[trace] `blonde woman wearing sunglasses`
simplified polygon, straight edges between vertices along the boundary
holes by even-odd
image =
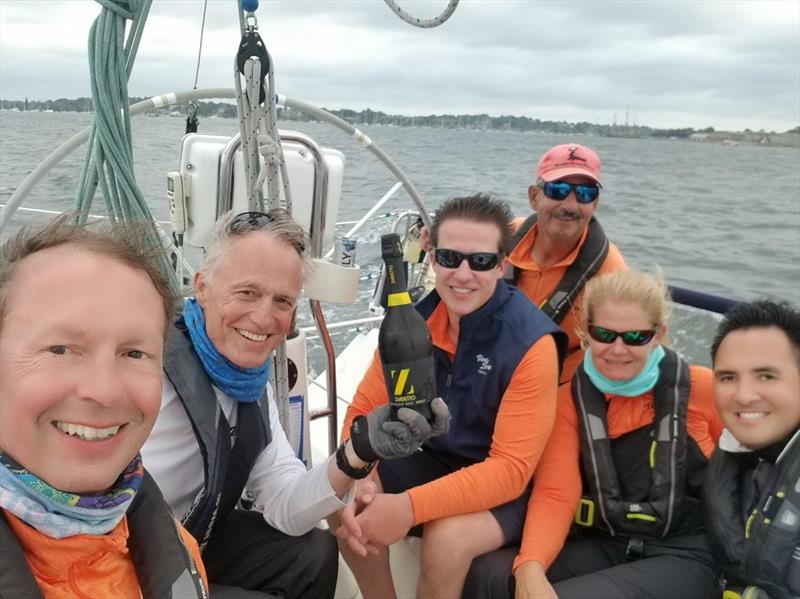
[[[706,368],[688,364],[667,346],[668,293],[663,280],[643,273],[621,272],[596,277],[586,285],[582,309],[584,320],[578,328],[586,352],[569,385],[560,388],[557,419],[552,436],[536,472],[521,545],[475,559],[466,587],[475,597],[560,598],[636,598],[713,597],[719,593],[717,572],[705,536],[701,496],[704,472],[722,428],[713,403],[711,372]],[[577,533],[567,539],[574,518]]]

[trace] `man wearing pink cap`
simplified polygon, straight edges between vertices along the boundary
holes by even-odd
[[[628,270],[622,255],[614,244],[609,242],[594,214],[599,203],[601,163],[597,154],[587,147],[577,144],[562,144],[549,149],[539,161],[536,173],[536,182],[528,188],[529,202],[535,213],[523,221],[517,229],[514,248],[509,256],[511,267],[505,275],[569,335],[568,354],[560,380],[562,384],[570,380],[583,355],[575,328],[579,315],[580,298],[585,283],[593,276],[610,272]]]

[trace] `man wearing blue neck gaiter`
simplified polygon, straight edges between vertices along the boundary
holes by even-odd
[[[269,379],[269,358],[291,331],[303,281],[307,241],[304,231],[285,211],[278,209],[266,213],[254,212],[223,215],[216,224],[204,261],[194,279],[195,296],[187,299],[168,341],[164,363],[162,404],[156,426],[142,451],[144,460],[173,511],[200,543],[214,597],[239,597],[245,588],[248,597],[333,597],[338,565],[335,539],[326,531],[315,528],[319,521],[352,501],[352,481],[368,475],[375,460],[406,456],[415,451],[427,437],[445,431],[449,415],[442,400],[432,402],[436,418],[430,426],[422,416],[408,409],[397,414],[401,422],[390,421],[388,409],[371,413],[337,454],[308,471],[295,456],[280,423]],[[235,508],[245,488],[255,498],[252,512]]]

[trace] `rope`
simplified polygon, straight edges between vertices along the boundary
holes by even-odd
[[[247,194],[249,210],[264,211],[264,200],[261,188],[256,185],[260,168],[258,148],[258,130],[262,108],[257,99],[259,94],[261,66],[260,60],[255,58],[248,58],[245,66],[246,92],[242,91],[240,74],[238,68],[238,64],[235,64],[235,84],[243,162],[247,187]]]
[[[249,11],[243,19],[240,10],[240,22],[246,23],[235,61],[234,77],[249,210],[265,210],[263,189],[265,182],[267,189],[266,205],[270,208],[281,206],[291,212],[292,204],[287,168],[285,162],[277,124],[277,113],[273,62],[258,33],[255,15]],[[285,202],[280,201],[281,181]],[[246,81],[242,90],[242,75]],[[265,167],[261,169],[261,156]]]
[[[83,221],[89,213],[98,187],[105,201],[109,218],[113,221],[142,221],[148,229],[152,240],[159,240],[159,234],[150,211],[135,178],[129,100],[127,85],[143,29],[152,0],[96,0],[103,8],[91,27],[89,35],[89,55],[90,77],[94,116],[75,201],[75,208]],[[166,254],[162,258],[162,270],[178,285]],[[129,36],[123,49],[127,19],[132,21]]]
[[[428,19],[422,19],[415,17],[400,7],[395,0],[384,0],[391,10],[406,22],[414,26],[422,28],[432,28],[441,25],[451,17],[457,6],[460,0],[449,0],[448,4],[439,16]]]

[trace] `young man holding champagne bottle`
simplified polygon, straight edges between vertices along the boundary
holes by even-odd
[[[404,537],[414,525],[424,525],[421,577],[417,597],[458,598],[472,557],[520,539],[531,477],[554,423],[559,371],[566,347],[566,336],[519,291],[503,282],[512,233],[508,206],[481,194],[447,201],[437,210],[430,233],[436,287],[416,308],[426,320],[433,341],[437,393],[446,402],[453,419],[448,433],[425,443],[422,450],[406,458],[380,463],[374,481],[362,485],[356,504],[341,511],[340,548],[353,571],[365,598],[394,596],[386,546]],[[376,354],[349,407],[343,431],[347,434],[354,419],[389,401],[380,357]]]

